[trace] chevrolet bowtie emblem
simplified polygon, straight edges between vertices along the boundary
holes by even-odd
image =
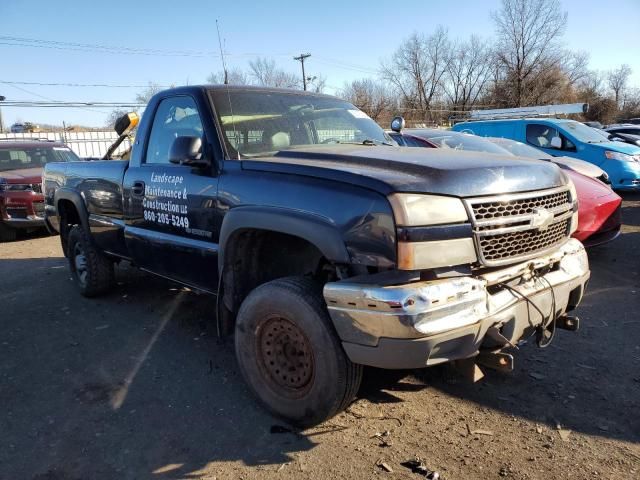
[[[540,230],[546,230],[550,226],[554,219],[554,214],[550,211],[544,208],[533,208],[533,215],[531,221],[531,226]]]

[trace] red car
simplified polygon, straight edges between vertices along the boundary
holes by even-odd
[[[42,193],[41,178],[43,167],[46,163],[53,162],[80,161],[80,158],[65,145],[61,143],[46,141],[30,140],[26,141],[0,140],[0,241],[10,241],[15,239],[18,229],[31,230],[44,227],[44,199]]]
[[[587,246],[599,245],[615,239],[620,234],[621,220],[621,207],[622,199],[610,187],[599,180],[582,174],[562,165],[558,165],[572,180],[576,188],[579,205],[578,230],[572,235]],[[394,132],[393,138],[399,145],[423,147],[451,148],[514,156],[509,150],[478,136],[445,130],[423,129],[411,130],[411,134],[403,132]],[[424,140],[425,144],[419,144],[415,143],[415,138]]]
[[[619,235],[621,223],[621,207],[622,199],[611,188],[600,181],[583,175],[571,170],[565,169],[565,173],[570,177],[575,186],[577,192],[579,205],[578,228],[573,236],[588,246],[598,245],[614,239]]]

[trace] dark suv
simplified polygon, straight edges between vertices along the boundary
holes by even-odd
[[[29,139],[24,141],[0,140],[0,241],[7,241],[14,240],[18,229],[25,229],[30,230],[44,226],[43,212],[44,208],[44,199],[42,193],[41,178],[44,165],[51,162],[64,162],[81,160],[67,146],[61,143]]]

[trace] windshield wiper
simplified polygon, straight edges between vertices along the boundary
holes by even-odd
[[[390,146],[394,146],[390,143],[372,139],[366,139],[362,141],[339,141],[335,143],[345,144],[360,145],[375,146],[379,145]]]

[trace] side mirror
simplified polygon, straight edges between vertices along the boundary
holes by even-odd
[[[392,119],[391,124],[391,129],[395,132],[396,132],[400,133],[403,128],[404,130],[405,126],[405,119],[401,116],[397,116]]]
[[[169,151],[169,162],[174,164],[191,166],[196,167],[203,167],[207,166],[211,163],[202,156],[202,141],[200,137],[186,136],[182,136],[175,139]]]
[[[125,114],[117,119],[114,126],[114,129],[119,136],[130,133],[134,128],[138,125],[140,118],[138,114],[134,112],[129,113]]]
[[[558,136],[556,136],[552,138],[550,144],[551,148],[557,149],[561,149],[562,147],[562,142],[560,137]]]

